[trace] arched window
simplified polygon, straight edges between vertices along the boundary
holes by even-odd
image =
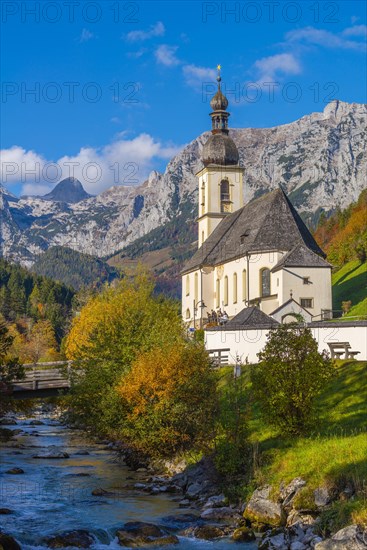
[[[189,296],[190,294],[190,278],[188,274],[186,277],[186,296]]]
[[[186,311],[186,319],[190,319],[190,310],[189,307]]]
[[[237,303],[237,273],[234,273],[233,276],[233,303]]]
[[[198,299],[198,275],[199,274],[195,273],[194,282],[194,296],[195,302],[197,305]]]
[[[218,278],[216,281],[216,308],[219,308],[220,306],[220,281]]]
[[[201,189],[201,206],[202,214],[204,214],[205,210],[205,183],[203,182]]]
[[[242,272],[242,300],[245,301],[246,301],[247,297],[247,272],[245,268]]]
[[[220,184],[220,194],[221,208],[221,212],[229,212],[230,210],[230,189],[229,182],[227,179],[223,179]]]
[[[225,276],[224,279],[224,305],[227,306],[228,304],[228,276]]]
[[[261,297],[265,297],[270,296],[271,292],[270,285],[270,270],[267,268],[265,268],[260,271],[260,281],[261,293]]]

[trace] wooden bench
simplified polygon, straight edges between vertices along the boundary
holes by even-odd
[[[221,348],[223,349],[216,349],[208,350],[208,353],[210,357],[213,361],[214,365],[218,367],[229,364],[229,356],[230,348],[226,349]]]
[[[344,354],[344,359],[355,359],[353,358],[361,352],[357,351],[353,351],[352,352],[351,347],[349,342],[339,342],[335,343],[328,343],[329,349],[330,347],[331,357],[334,358],[341,359],[343,354]]]

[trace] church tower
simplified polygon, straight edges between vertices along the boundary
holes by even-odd
[[[197,174],[199,181],[199,205],[198,228],[198,246],[200,247],[224,217],[237,210],[243,206],[243,173],[244,169],[239,166],[239,157],[238,150],[234,142],[229,136],[228,121],[230,114],[226,110],[229,102],[221,90],[220,66],[218,66],[218,89],[210,102],[212,110],[210,114],[212,121],[212,134],[204,145],[202,152],[202,161],[205,167]]]

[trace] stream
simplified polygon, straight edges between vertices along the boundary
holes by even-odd
[[[152,495],[138,491],[132,487],[146,477],[146,473],[132,472],[106,445],[90,442],[82,431],[62,425],[52,411],[46,412],[40,408],[25,416],[18,414],[16,418],[17,425],[5,427],[22,432],[6,443],[1,443],[0,487],[0,508],[12,509],[13,514],[0,515],[1,530],[15,538],[24,550],[32,550],[46,547],[45,538],[68,531],[83,529],[92,534],[95,541],[93,549],[121,548],[114,533],[128,521],[144,521],[167,527],[173,527],[167,517],[192,512],[192,510],[179,508],[174,495],[164,494]],[[255,543],[232,543],[229,539],[208,541],[179,536],[180,544],[155,548],[212,549],[222,550],[240,548],[252,550],[258,547]],[[35,459],[34,455],[48,453],[50,449],[69,453],[69,458],[59,459]],[[105,496],[92,496],[92,490],[102,488],[116,494]],[[24,470],[23,474],[14,475],[5,473],[11,468],[20,468]],[[31,425],[34,420],[42,421],[41,425]]]

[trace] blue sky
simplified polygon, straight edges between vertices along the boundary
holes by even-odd
[[[231,127],[269,127],[290,122],[308,113],[321,110],[333,98],[349,102],[365,102],[366,7],[363,1],[318,1],[172,2],[74,1],[2,1],[1,71],[2,83],[1,112],[2,183],[13,193],[46,193],[60,178],[73,174],[79,178],[90,193],[97,193],[113,185],[132,184],[143,181],[152,169],[162,170],[176,151],[210,127],[209,100],[214,88],[216,64],[222,64],[223,87],[230,99]]]

